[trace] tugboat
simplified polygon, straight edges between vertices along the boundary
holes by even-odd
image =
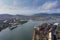
[[[60,31],[57,28],[59,27],[59,23],[55,23],[51,25],[50,24],[47,24],[47,25],[44,22],[43,25],[48,27],[45,27],[45,29],[44,28],[41,28],[40,24],[39,26],[34,27],[33,37],[32,37],[32,40],[59,40],[60,39]],[[44,27],[42,26],[42,27]],[[43,30],[41,31],[41,30]],[[48,26],[49,26],[49,27]],[[41,29],[40,29],[41,28]]]

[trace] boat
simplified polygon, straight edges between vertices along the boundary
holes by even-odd
[[[12,27],[8,28],[11,30],[12,30],[16,28],[18,26],[14,26]]]
[[[29,21],[21,20],[20,19],[20,24],[23,24],[28,22]]]

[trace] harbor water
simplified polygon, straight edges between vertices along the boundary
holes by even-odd
[[[12,30],[11,30],[8,28],[5,29],[0,32],[0,40],[32,40],[33,33],[34,27],[35,26],[40,25],[42,23],[48,22],[46,23],[51,22],[60,22],[59,20],[55,20],[43,21],[33,21],[31,20],[26,23],[22,25],[18,25],[18,27]]]

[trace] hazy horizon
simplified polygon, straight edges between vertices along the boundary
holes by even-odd
[[[0,14],[7,14],[5,13],[10,14],[17,15],[15,14],[26,15],[32,15],[38,13],[60,13],[60,0],[0,0]]]

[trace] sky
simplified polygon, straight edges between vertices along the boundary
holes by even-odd
[[[0,0],[0,14],[10,14],[17,15],[15,14],[28,15],[32,15],[38,13],[60,13],[60,0]]]

